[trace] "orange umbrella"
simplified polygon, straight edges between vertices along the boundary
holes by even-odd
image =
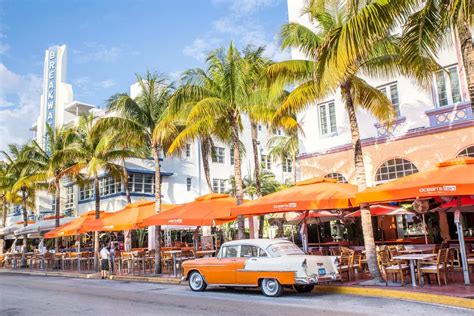
[[[376,187],[366,189],[366,190],[357,194],[356,197],[358,203],[375,203],[406,200],[420,198],[429,198],[441,196],[449,196],[474,195],[474,158],[462,157],[438,163],[435,168],[417,173],[385,183]]]
[[[166,212],[154,215],[145,219],[142,223],[139,224],[140,227],[160,225],[183,226],[210,226],[227,222],[235,219],[235,217],[231,217],[231,207],[235,207],[237,204],[236,199],[226,194],[221,194],[211,193],[197,198],[192,202],[177,206]]]
[[[349,208],[357,206],[355,199],[357,188],[355,185],[339,183],[334,179],[322,178],[313,178],[300,182],[290,188],[270,194],[236,207],[232,208],[232,216],[243,215],[257,215],[284,212],[290,212],[312,210],[324,210]]]
[[[44,238],[54,238],[68,236],[78,235],[82,233],[87,232],[82,230],[83,225],[87,225],[87,223],[95,220],[95,211],[90,211],[83,214],[79,217],[45,234]],[[100,211],[101,215],[100,216],[104,218],[110,214],[104,211]]]
[[[81,230],[84,231],[117,231],[139,229],[138,224],[142,222],[146,218],[155,214],[155,201],[141,201],[139,202],[129,204],[119,211],[112,213],[107,217],[85,223]],[[177,206],[173,204],[161,204],[161,211],[167,211]]]
[[[370,206],[370,210],[371,216],[389,216],[402,215],[406,215],[415,214],[411,212],[399,207],[388,205],[380,204],[376,204],[378,205],[372,205]],[[346,215],[346,216],[351,217],[360,217],[361,215],[361,211],[359,210]]]

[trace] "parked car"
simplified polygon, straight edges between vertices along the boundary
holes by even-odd
[[[311,292],[317,283],[340,279],[337,268],[337,257],[331,256],[319,256],[307,255],[291,241],[277,239],[249,239],[227,242],[222,245],[217,257],[191,260],[183,262],[184,275],[182,280],[188,280],[192,291],[204,291],[208,285],[223,286],[228,288],[239,287],[260,287],[264,295],[272,297],[281,296],[284,287],[292,287],[299,292]]]

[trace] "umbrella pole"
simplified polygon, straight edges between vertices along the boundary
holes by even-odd
[[[461,206],[461,201],[460,197],[458,197],[457,202],[457,208],[455,212],[454,221],[456,225],[457,229],[458,236],[460,248],[461,257],[463,273],[464,277],[464,284],[469,286],[470,282],[467,259],[463,230],[461,219],[461,214],[460,210]]]
[[[425,217],[425,214],[422,214],[423,222],[424,234],[425,240],[425,244],[428,244],[427,229]]]

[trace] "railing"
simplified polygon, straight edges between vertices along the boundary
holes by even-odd
[[[471,105],[468,101],[468,103],[461,103],[451,106],[446,106],[431,110],[425,112],[428,117],[430,122],[430,127],[436,127],[450,125],[462,122],[463,121],[468,121],[473,119],[473,115]]]
[[[375,123],[374,125],[377,130],[377,138],[386,137],[392,137],[400,133],[405,123],[406,119],[405,117],[400,117],[396,119],[390,125],[379,123]]]

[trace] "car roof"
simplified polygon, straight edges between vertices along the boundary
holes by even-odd
[[[268,246],[273,245],[279,243],[291,243],[291,242],[285,239],[244,239],[240,240],[235,240],[227,242],[225,242],[222,246],[243,245],[249,245],[261,247],[261,248],[266,249]]]

